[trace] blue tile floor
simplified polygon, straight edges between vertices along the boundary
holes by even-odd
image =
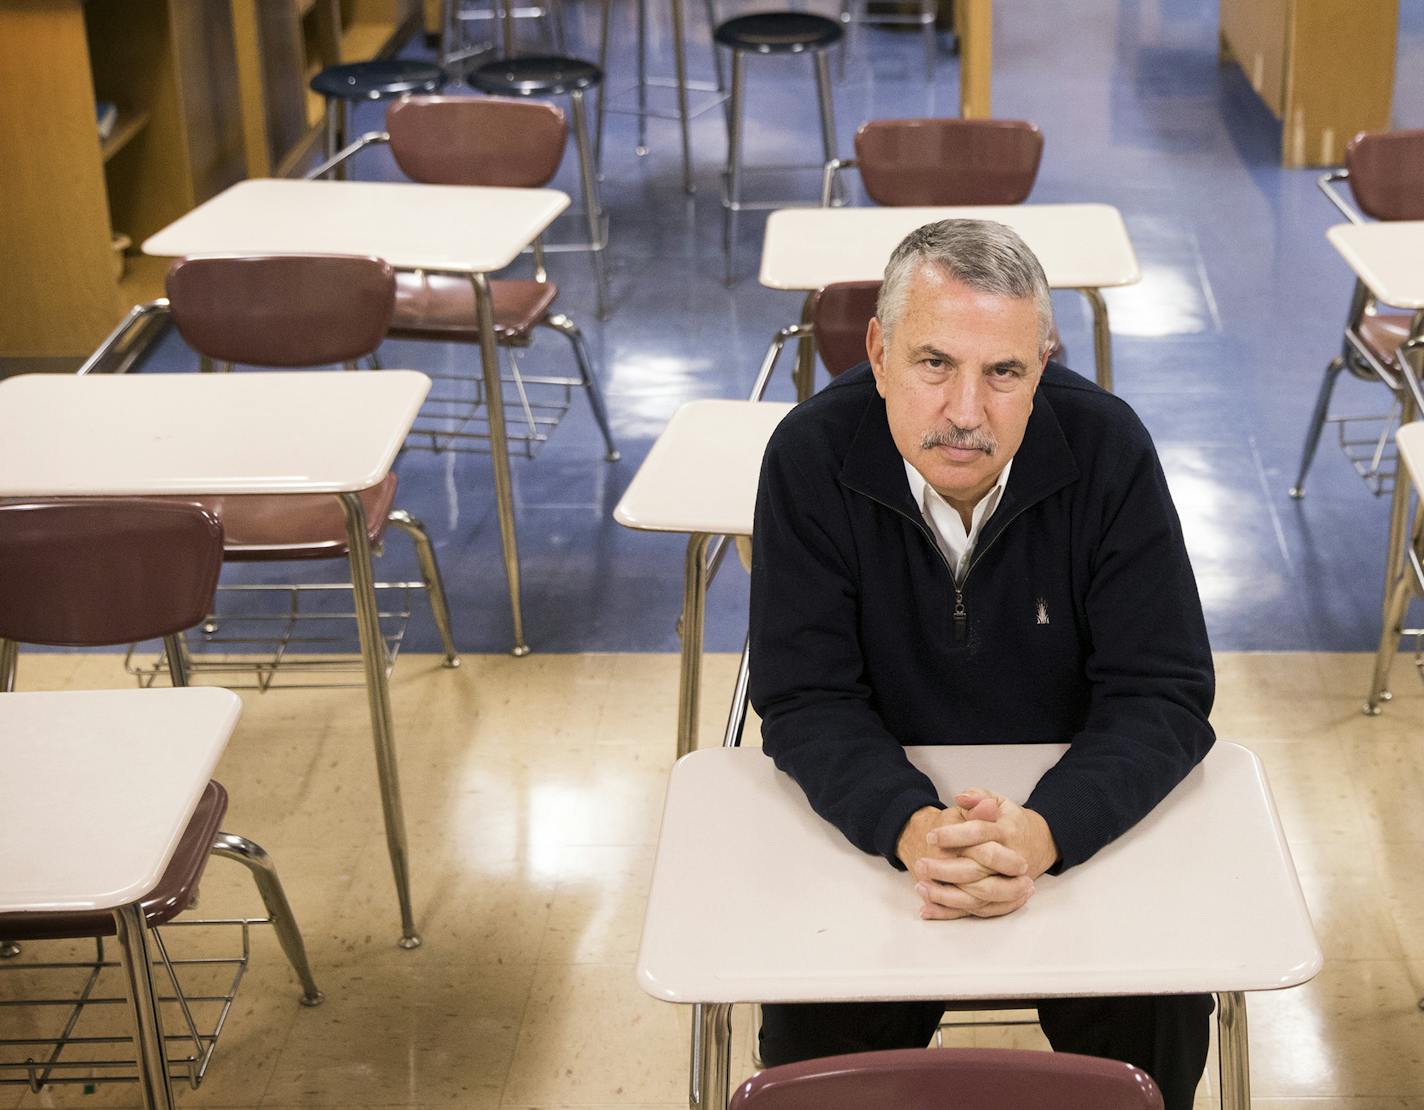
[[[1338,217],[1314,188],[1317,171],[1279,168],[1280,129],[1237,68],[1218,65],[1216,0],[1079,0],[1020,0],[997,6],[994,49],[994,112],[1037,122],[1047,139],[1034,201],[1104,201],[1121,209],[1144,269],[1141,285],[1109,294],[1118,392],[1132,403],[1155,435],[1183,520],[1217,650],[1361,650],[1373,648],[1377,631],[1387,504],[1370,496],[1338,453],[1322,446],[1303,502],[1287,498],[1321,369],[1337,350],[1353,277],[1323,238]],[[649,154],[638,157],[631,116],[609,115],[603,194],[611,213],[614,316],[597,321],[589,260],[573,253],[552,258],[562,308],[583,326],[594,350],[623,458],[606,464],[591,415],[580,397],[537,459],[514,462],[527,639],[537,652],[675,650],[683,541],[624,531],[610,512],[671,413],[687,399],[744,396],[770,334],[799,315],[799,295],[760,289],[754,278],[763,217],[744,214],[735,289],[723,286],[717,191],[724,141],[722,114],[714,109],[694,122],[696,198],[683,195],[675,124],[652,121]],[[398,463],[402,504],[430,525],[442,561],[462,651],[505,651],[510,630],[488,458],[407,452]],[[918,35],[867,29],[835,88],[839,149],[847,157],[855,126],[867,119],[957,112],[957,63],[945,50],[934,83],[926,82]],[[815,93],[806,59],[760,59],[749,67],[749,162],[815,161]],[[1396,126],[1424,126],[1424,8],[1402,4],[1395,101]],[[739,649],[745,625],[746,576],[731,562],[711,594],[707,640],[713,650]],[[391,342],[382,350],[383,365],[442,370],[475,365],[471,348]],[[1079,297],[1055,299],[1064,342],[1080,364],[1092,352],[1087,312]],[[611,82],[622,88],[632,72],[633,7],[617,0]],[[567,347],[549,334],[520,358],[526,372],[564,370]],[[692,76],[711,76],[708,31],[699,5],[689,5]],[[193,369],[194,357],[172,333],[152,352],[147,369]],[[1345,408],[1378,411],[1380,390],[1347,381],[1338,393]],[[596,8],[574,3],[569,13],[574,44],[594,42]],[[358,166],[362,178],[398,178],[386,154],[378,150]],[[404,543],[393,538],[385,559],[392,574],[414,574]],[[428,620],[415,621],[406,646],[431,651],[437,644]],[[671,71],[666,28],[653,26],[654,68]],[[814,175],[792,175],[775,185],[812,197]],[[555,184],[578,195],[572,155]],[[381,125],[378,107],[358,117],[362,129]],[[771,396],[791,398],[783,376]]]

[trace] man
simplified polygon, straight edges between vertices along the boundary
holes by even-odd
[[[1001,916],[1030,902],[1036,877],[1074,868],[1147,815],[1211,748],[1212,664],[1200,604],[1174,507],[1148,434],[1126,404],[1048,359],[1053,316],[1047,283],[1037,259],[1012,230],[988,221],[948,220],[913,231],[892,254],[867,339],[869,366],[850,371],[791,413],[773,435],[764,460],[756,511],[751,602],[751,699],[762,718],[765,751],[802,787],[812,807],[858,847],[908,871],[926,919]],[[1126,1060],[1153,1074],[1170,1110],[1190,1108],[1208,1048],[1209,997],[1049,1000],[1039,1006],[1040,1023],[1054,1048]],[[767,1005],[760,1040],[767,1063],[928,1043],[944,1007],[928,1004]],[[1072,745],[1020,806],[986,783],[945,800],[905,756],[904,745],[1066,741]]]

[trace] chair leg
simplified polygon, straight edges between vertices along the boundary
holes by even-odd
[[[191,684],[186,650],[180,633],[163,637],[164,650],[170,673],[171,684],[175,687],[185,687]]]
[[[607,410],[600,386],[593,370],[592,360],[580,329],[564,314],[552,314],[545,317],[540,323],[564,335],[571,344],[582,382],[587,393],[592,410],[605,442],[607,462],[619,461],[621,455],[616,446],[611,430]]]
[[[575,90],[570,94],[575,138],[584,204],[586,209],[591,256],[595,272],[598,298],[598,317],[605,320],[610,313],[608,283],[603,253],[605,244],[603,230],[605,215],[600,199],[589,142],[585,107],[582,90]]]
[[[1411,543],[1405,562],[1387,597],[1382,619],[1381,636],[1376,653],[1371,685],[1363,710],[1366,715],[1375,716],[1381,713],[1382,703],[1391,699],[1389,688],[1389,678],[1409,600],[1417,582],[1418,552],[1424,539],[1424,508],[1417,510]],[[1404,480],[1402,475],[1395,480]]]
[[[749,636],[745,639],[740,659],[738,674],[736,679],[723,742],[723,747],[741,747],[747,715],[749,676]]]
[[[737,206],[740,202],[740,186],[743,98],[744,88],[744,60],[742,52],[733,50],[731,62],[731,87],[728,136],[728,150],[723,203],[723,240],[725,271],[724,276],[725,284],[730,287],[734,284],[734,258],[736,243]]]
[[[445,657],[442,665],[447,668],[459,667],[461,661],[453,641],[447,595],[432,544],[424,525],[405,510],[395,509],[388,516],[387,521],[408,535],[413,542],[435,622],[443,646]]]
[[[1317,449],[1335,384],[1345,365],[1343,357],[1337,356],[1326,367],[1305,439],[1297,478],[1289,493],[1292,498],[1301,499],[1304,495],[1304,481]]]
[[[17,669],[18,653],[18,644],[14,641],[0,638],[0,693],[12,692],[14,688]]]
[[[303,987],[302,1005],[318,1006],[325,998],[314,981],[301,934],[274,865],[267,853],[259,845],[238,835],[218,832],[211,847],[213,854],[237,861],[249,869],[265,906],[282,949]]]

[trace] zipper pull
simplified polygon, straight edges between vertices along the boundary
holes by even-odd
[[[964,643],[967,638],[967,613],[963,601],[963,594],[961,589],[956,586],[954,608],[953,612],[954,638],[957,643]]]

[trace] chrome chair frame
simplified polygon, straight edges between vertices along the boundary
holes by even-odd
[[[1395,429],[1409,419],[1403,411],[1410,399],[1408,386],[1396,369],[1381,361],[1362,337],[1361,324],[1378,310],[1377,300],[1362,281],[1356,280],[1342,340],[1341,352],[1326,365],[1306,434],[1295,483],[1290,487],[1289,495],[1297,501],[1305,496],[1305,481],[1326,424],[1337,424],[1341,449],[1359,476],[1377,497],[1385,493],[1395,481],[1387,449]],[[1376,381],[1387,387],[1393,399],[1390,412],[1376,415],[1330,415],[1330,402],[1339,376],[1344,370],[1361,381]],[[1367,222],[1341,195],[1335,183],[1349,179],[1349,170],[1340,168],[1319,176],[1317,186],[1331,204],[1351,223],[1360,224]],[[1377,431],[1363,439],[1351,439],[1348,429],[1353,425],[1373,426]]]
[[[271,925],[283,951],[302,985],[301,1006],[320,1006],[325,997],[316,984],[294,914],[270,857],[258,844],[239,835],[219,831],[211,844],[210,854],[237,861],[249,869],[268,915],[258,918],[186,919],[146,930],[173,992],[155,1000],[173,1004],[180,1017],[181,1032],[163,1037],[169,1079],[186,1079],[193,1090],[202,1085],[250,959],[250,930],[253,925]],[[11,1048],[26,1053],[23,1060],[0,1059],[0,1086],[23,1085],[36,1094],[53,1085],[139,1081],[139,1059],[64,1059],[64,1053],[73,1045],[86,1052],[131,1047],[134,1039],[126,1030],[112,1036],[79,1036],[76,1031],[88,1008],[128,1004],[127,996],[94,994],[103,971],[121,968],[120,962],[106,957],[104,937],[96,937],[94,959],[52,962],[17,962],[0,965],[0,974],[82,970],[86,973],[76,995],[51,998],[0,997],[0,1014],[26,1009],[67,1010],[58,1035],[26,1038],[0,1037],[0,1054]],[[170,955],[163,932],[179,928],[225,927],[239,930],[240,948],[237,956],[180,958]],[[177,969],[184,967],[232,966],[231,979],[216,995],[184,992]],[[192,1007],[204,1004],[218,1007],[211,1021],[200,1024]],[[34,1060],[34,1049],[48,1049],[45,1059]],[[20,955],[17,944],[3,954],[9,958]],[[183,1054],[171,1056],[166,1049],[170,1042]]]
[[[593,369],[592,357],[582,332],[575,322],[564,313],[550,313],[535,324],[563,336],[571,346],[579,375],[576,379],[559,376],[523,376],[511,361],[512,376],[500,379],[516,387],[516,399],[509,407],[524,419],[528,432],[505,431],[506,442],[524,444],[524,455],[530,458],[561,420],[568,403],[549,405],[532,404],[524,388],[528,384],[567,389],[584,388],[606,446],[606,461],[617,461],[622,457],[612,436],[606,406]],[[490,432],[470,432],[437,426],[414,425],[406,446],[435,453],[474,450],[466,441],[491,441]],[[586,244],[545,243],[540,235],[528,249],[533,257],[536,280],[544,284],[548,279],[544,255],[566,251],[601,250],[607,243],[607,212],[601,214],[598,245],[590,249]],[[319,179],[368,147],[391,143],[388,131],[365,133],[349,146],[308,173],[307,179]],[[476,416],[484,400],[477,396],[474,402],[434,394],[426,403],[449,408],[455,415],[430,418],[458,424],[461,428]],[[505,339],[498,346],[523,349],[531,346],[531,339]],[[430,375],[436,381],[456,380],[467,385],[470,378]],[[373,369],[379,369],[379,362],[373,354],[370,361]]]
[[[1402,624],[1409,601],[1414,594],[1424,594],[1424,508],[1417,496],[1414,522],[1407,541],[1405,527],[1411,495],[1410,484],[1405,475],[1396,473],[1391,509],[1389,538],[1386,551],[1386,586],[1382,616],[1380,641],[1376,652],[1371,684],[1363,709],[1364,715],[1377,716],[1382,712],[1383,703],[1392,699],[1388,677],[1402,636],[1424,637],[1424,629],[1405,629]],[[1415,359],[1424,360],[1424,311],[1415,313],[1410,338],[1400,347],[1400,360],[1405,394],[1400,427],[1406,426],[1424,412],[1424,393]],[[1424,653],[1416,650],[1416,663],[1424,676]]]
[[[347,562],[350,570],[361,662],[370,715],[385,830],[402,924],[399,946],[410,950],[423,943],[415,926],[409,883],[409,856],[394,743],[394,728],[387,675],[390,664],[382,632],[365,510],[358,492],[339,494],[348,540]],[[457,668],[461,661],[451,636],[446,595],[428,541],[415,544],[445,655],[443,667]],[[82,375],[100,371],[123,346],[130,330],[156,313],[171,311],[166,298],[135,306],[77,372]],[[173,636],[164,655],[174,684],[186,682],[189,659],[185,647]],[[423,532],[423,527],[406,513],[398,521],[393,513],[387,522],[403,529],[409,524]],[[127,361],[115,369],[128,370]]]

